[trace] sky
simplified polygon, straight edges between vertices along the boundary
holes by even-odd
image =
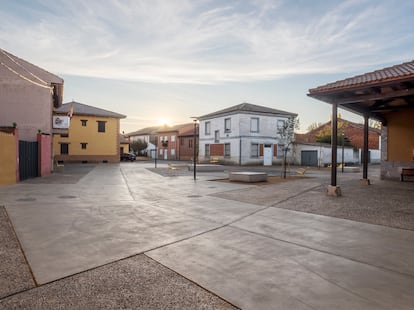
[[[321,85],[414,59],[414,1],[410,0],[221,0],[17,0],[0,0],[0,48],[28,61],[64,79],[64,102],[75,101],[126,115],[121,121],[121,131],[128,133],[145,127],[167,123],[172,125],[191,122],[193,116],[200,116],[244,102],[265,106],[298,114],[302,133],[310,124],[330,121],[331,106],[307,96],[308,90]],[[362,123],[360,116],[341,110],[342,118]]]

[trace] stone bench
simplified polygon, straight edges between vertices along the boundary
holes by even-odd
[[[229,175],[229,180],[232,181],[245,182],[249,183],[260,182],[266,182],[267,180],[267,173],[261,172],[230,172]]]

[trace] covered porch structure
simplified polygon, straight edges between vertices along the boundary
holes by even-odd
[[[381,155],[381,179],[399,179],[403,168],[414,169],[414,61],[412,61],[327,84],[309,90],[308,96],[332,104],[332,137],[336,137],[338,133],[337,109],[341,108],[362,115],[364,119],[364,139],[362,183],[370,184],[368,177],[368,137],[369,119],[374,119],[382,122]],[[332,138],[332,159],[331,182],[327,194],[340,195],[340,189],[337,185],[337,139]]]

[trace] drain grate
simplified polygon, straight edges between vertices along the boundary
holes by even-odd
[[[36,198],[28,197],[26,198],[22,198],[15,200],[17,201],[21,201],[25,202],[36,201]]]
[[[203,196],[200,195],[190,195],[186,197],[190,198],[199,198]]]
[[[69,199],[78,198],[76,196],[66,195],[62,195],[64,196],[60,196],[57,198],[64,199]]]

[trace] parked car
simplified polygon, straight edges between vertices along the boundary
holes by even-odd
[[[136,155],[132,152],[128,153],[122,153],[120,156],[120,160],[123,161],[135,161],[136,159]]]

